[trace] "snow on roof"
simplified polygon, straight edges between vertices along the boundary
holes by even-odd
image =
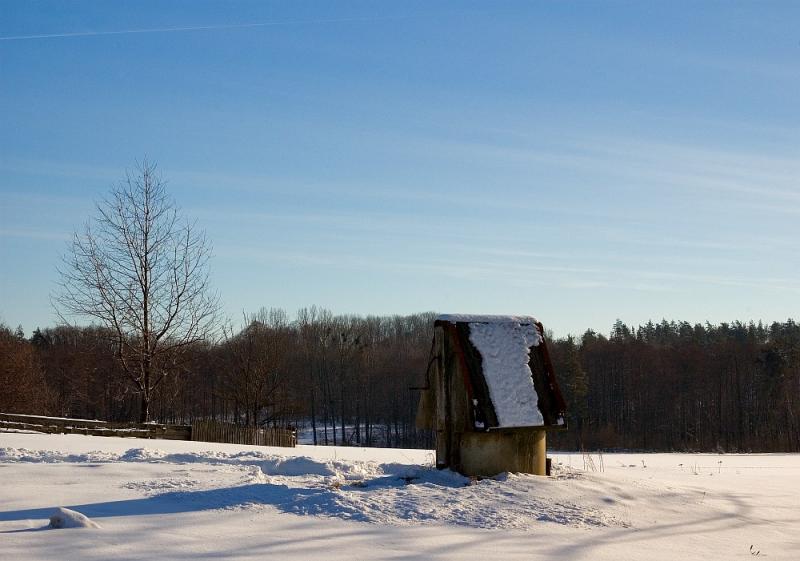
[[[499,427],[524,427],[544,425],[544,419],[538,405],[538,395],[535,389],[529,364],[530,347],[538,346],[542,339],[533,319],[510,316],[502,320],[458,320],[469,321],[471,342],[481,355],[483,373],[496,414]],[[498,318],[502,316],[467,316],[473,318]]]
[[[531,316],[497,315],[483,315],[461,314],[442,314],[437,317],[437,321],[447,321],[453,323],[506,323],[529,324],[534,324],[539,323],[537,319]]]

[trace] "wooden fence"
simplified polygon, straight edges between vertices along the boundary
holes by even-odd
[[[152,423],[143,424],[129,423],[112,423],[103,421],[0,413],[0,431],[32,431],[50,434],[80,434],[85,435],[177,440],[185,440],[267,446],[295,447],[297,441],[296,430],[272,428],[262,429],[209,420],[196,421],[191,425],[176,425]]]
[[[132,423],[114,423],[92,420],[49,417],[0,413],[0,430],[20,430],[33,431],[51,434],[77,434],[97,436],[127,437],[176,440],[191,440],[191,425],[173,425],[153,423],[142,424]]]
[[[295,447],[297,442],[296,431],[288,429],[274,428],[261,429],[252,427],[244,427],[233,424],[209,420],[196,421],[192,424],[191,437],[193,441],[217,442],[263,446]]]

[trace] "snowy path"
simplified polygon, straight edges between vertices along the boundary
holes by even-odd
[[[286,449],[169,441],[0,433],[0,559],[227,559],[480,559],[649,559],[752,559],[750,547],[771,559],[800,559],[800,457],[793,455],[606,454],[603,458],[604,471],[589,469],[581,455],[551,453],[560,465],[556,477],[545,479],[516,474],[474,483],[456,474],[430,469],[430,452],[414,450],[363,449],[304,446]],[[98,529],[46,529],[48,516],[60,505],[83,513],[102,526]],[[596,469],[601,458],[593,456]]]

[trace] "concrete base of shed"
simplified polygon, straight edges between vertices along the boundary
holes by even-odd
[[[546,431],[537,429],[496,430],[488,432],[462,433],[460,439],[460,455],[461,465],[459,471],[466,476],[493,476],[503,472],[529,473],[536,475],[546,475]]]

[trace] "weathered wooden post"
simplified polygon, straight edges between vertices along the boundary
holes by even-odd
[[[534,431],[534,437],[533,441],[534,451],[534,467],[533,474],[538,475],[546,475],[546,431],[542,429]]]
[[[470,476],[489,476],[506,471],[546,475],[546,430],[565,429],[565,405],[555,378],[546,345],[542,324],[530,316],[488,316],[442,315],[434,322],[434,337],[417,419],[418,426],[434,430],[436,435],[436,459],[438,468],[449,468]]]

